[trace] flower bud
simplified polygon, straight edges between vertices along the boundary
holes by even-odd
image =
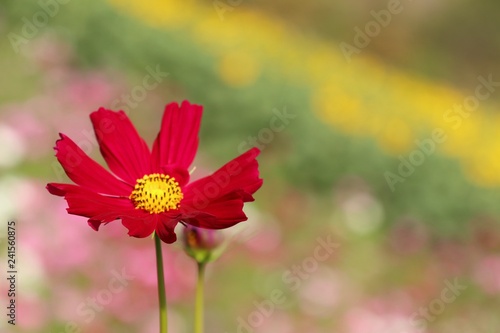
[[[224,245],[223,247],[224,239],[222,232],[210,229],[200,228],[188,225],[183,231],[183,243],[185,252],[199,263],[207,263],[216,260],[222,253],[225,247]]]

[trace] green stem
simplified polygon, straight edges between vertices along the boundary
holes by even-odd
[[[203,333],[204,315],[204,281],[205,263],[198,263],[198,277],[196,289],[195,317],[194,328],[194,333]]]
[[[161,240],[156,233],[154,236],[155,241],[156,259],[157,270],[158,290],[159,304],[160,326],[160,333],[167,333],[168,331],[167,305],[166,301],[165,284],[164,277],[163,260],[162,255]]]

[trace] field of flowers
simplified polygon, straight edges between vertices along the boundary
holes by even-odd
[[[204,176],[254,145],[262,150],[259,163],[264,184],[253,203],[244,207],[250,220],[222,232],[231,242],[221,258],[208,266],[206,281],[206,332],[313,333],[499,333],[500,289],[500,141],[499,84],[490,72],[476,72],[469,90],[385,64],[365,50],[348,62],[338,45],[323,37],[300,30],[290,20],[237,1],[173,1],[91,0],[84,2],[55,0],[36,2],[5,1],[0,4],[0,125],[0,236],[2,309],[8,287],[6,283],[6,221],[16,221],[18,238],[18,310],[16,326],[9,325],[2,314],[0,332],[158,332],[154,247],[151,238],[130,238],[118,222],[104,226],[96,233],[87,226],[84,218],[66,214],[66,202],[49,195],[44,186],[49,182],[67,182],[67,177],[54,157],[53,147],[60,131],[70,137],[88,154],[104,165],[88,116],[101,106],[125,110],[143,137],[151,144],[158,132],[161,113],[168,102],[187,100],[205,106],[194,178]],[[178,243],[163,246],[171,333],[193,332],[192,319],[196,265]],[[36,14],[48,20],[37,21]]]

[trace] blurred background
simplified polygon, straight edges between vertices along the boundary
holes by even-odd
[[[252,145],[261,147],[260,168],[265,184],[245,210],[251,218],[230,232],[237,235],[222,258],[209,266],[206,295],[206,332],[313,333],[427,333],[442,332],[487,333],[500,332],[500,132],[500,65],[497,58],[500,51],[500,2],[492,0],[350,1],[231,0],[211,1],[54,0],[28,1],[0,1],[0,206],[2,267],[6,259],[6,221],[16,220],[18,237],[18,315],[16,328],[9,326],[2,314],[1,332],[158,332],[153,240],[129,238],[120,223],[111,223],[97,233],[88,227],[84,218],[66,215],[66,201],[47,194],[45,183],[67,181],[51,150],[60,131],[67,134],[95,159],[103,163],[87,115],[101,106],[125,110],[150,144],[156,135],[164,104],[185,99],[205,106],[196,176],[205,176]],[[171,333],[192,332],[195,265],[178,243],[164,247]],[[108,288],[119,274],[124,289],[118,293]],[[2,300],[6,300],[5,272],[2,268]]]

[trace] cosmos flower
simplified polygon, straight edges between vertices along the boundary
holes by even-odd
[[[101,108],[90,116],[102,154],[111,172],[107,170],[90,158],[68,137],[61,133],[56,145],[56,157],[70,179],[77,184],[48,183],[47,188],[51,194],[64,197],[68,203],[67,213],[88,218],[88,224],[96,231],[102,225],[119,219],[127,229],[130,236],[141,238],[149,236],[154,232],[166,243],[173,243],[176,239],[174,229],[178,223],[209,229],[224,229],[247,219],[243,209],[244,202],[254,201],[253,194],[262,186],[256,158],[260,152],[258,148],[253,148],[229,162],[211,175],[190,183],[188,170],[195,156],[198,145],[198,135],[202,114],[202,107],[185,101],[179,106],[176,102],[166,106],[159,133],[151,150],[140,136],[123,110],[116,112]]]

